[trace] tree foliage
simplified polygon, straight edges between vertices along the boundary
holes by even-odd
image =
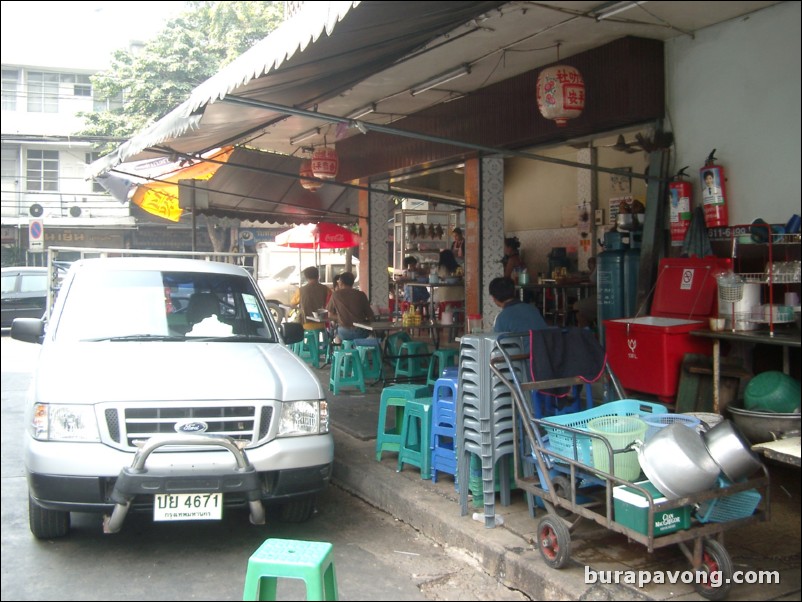
[[[114,52],[110,69],[92,77],[95,100],[106,101],[123,98],[122,106],[106,111],[82,114],[87,125],[80,134],[118,138],[129,138],[168,113],[188,98],[192,90],[270,33],[281,23],[283,16],[283,3],[256,1],[188,1],[184,12],[168,22],[160,34],[142,46]],[[112,145],[97,150],[105,153],[113,149]]]

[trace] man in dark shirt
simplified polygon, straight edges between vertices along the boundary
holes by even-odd
[[[354,326],[354,322],[369,321],[373,319],[374,315],[367,297],[364,292],[352,288],[356,277],[351,272],[346,272],[341,275],[338,288],[332,295],[328,305],[329,316],[338,322],[337,335],[342,340],[351,340],[368,337],[369,331]]]
[[[548,328],[548,327],[539,310],[533,305],[519,301],[515,295],[515,285],[512,279],[507,277],[499,277],[492,280],[489,285],[489,292],[496,305],[502,308],[501,313],[497,316],[493,330],[498,333],[505,332],[523,332]]]

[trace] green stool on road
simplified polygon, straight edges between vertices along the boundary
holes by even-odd
[[[361,359],[358,351],[349,345],[349,349],[339,349],[334,352],[331,366],[329,388],[335,395],[339,393],[341,386],[356,387],[365,394],[366,388]]]
[[[398,459],[397,472],[401,472],[404,464],[411,464],[420,468],[421,478],[427,480],[431,478],[431,398],[410,400],[406,403]]]
[[[428,370],[427,384],[433,386],[440,377],[443,370],[447,367],[457,365],[457,360],[459,353],[459,349],[455,348],[440,348],[433,351]]]
[[[243,600],[276,600],[277,587],[279,578],[301,579],[306,583],[306,600],[338,600],[338,594],[332,544],[324,542],[304,541],[271,538],[266,540],[249,558],[243,596]]]

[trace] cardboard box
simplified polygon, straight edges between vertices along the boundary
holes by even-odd
[[[632,529],[644,535],[648,535],[648,500],[639,490],[626,486],[618,486],[613,488],[614,508],[614,521],[626,527]],[[690,506],[683,506],[674,509],[654,512],[654,536],[656,537],[689,528],[691,511]],[[634,483],[648,491],[652,495],[655,506],[667,500],[648,480]]]

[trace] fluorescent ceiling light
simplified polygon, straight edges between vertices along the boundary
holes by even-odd
[[[600,7],[594,13],[597,21],[606,19],[640,5],[645,4],[647,0],[641,0],[639,1],[610,2]]]
[[[294,145],[301,142],[320,134],[320,128],[313,128],[315,129],[300,134],[294,137],[290,137],[290,144]]]
[[[358,119],[376,111],[376,104],[372,103],[368,105],[354,111],[346,116],[347,119]]]
[[[411,88],[410,95],[415,96],[435,87],[453,80],[470,73],[470,66],[466,64],[434,77]]]

